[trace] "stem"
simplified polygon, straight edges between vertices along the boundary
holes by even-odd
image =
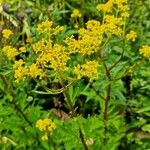
[[[97,91],[93,85],[92,84],[92,88],[97,95],[98,96],[103,100],[106,100],[104,96],[103,98],[103,95],[102,95]]]
[[[119,64],[124,55],[125,49],[125,41],[123,41],[123,48],[120,58],[113,64],[111,64],[113,65],[109,67],[108,70],[110,71],[116,66]]]
[[[107,89],[107,95],[105,99],[105,103],[104,114],[104,120],[107,120],[108,116],[108,109],[109,103],[111,96],[111,82],[110,84],[111,80],[111,75],[109,70],[106,64],[103,62],[104,67],[106,72],[107,79],[109,83]]]
[[[79,131],[80,135],[80,138],[85,150],[88,150],[88,148],[85,141],[83,133],[80,127]]]
[[[27,117],[24,113],[19,107],[16,103],[16,97],[15,99],[16,96],[11,88],[10,88],[8,83],[5,77],[1,75],[2,76],[0,76],[4,84],[7,88],[9,91],[8,90],[8,94],[9,92],[12,97],[12,102],[10,102],[14,107],[14,108],[24,119],[31,127],[33,126],[29,119]],[[9,86],[9,90],[8,88]]]
[[[67,90],[65,91],[63,91],[64,97],[65,95],[65,99],[67,103],[67,105],[68,105],[70,110],[72,113],[72,117],[75,117],[76,115],[76,113],[73,107],[73,104],[72,104],[70,96]],[[60,83],[63,88],[65,87],[63,80],[63,78],[60,72],[57,72],[59,76],[60,79]]]
[[[106,134],[107,130],[107,126],[108,112],[109,104],[111,96],[111,87],[112,89],[111,84],[111,76],[110,71],[106,64],[104,62],[103,60],[103,64],[106,72],[106,76],[109,83],[108,82],[107,93],[105,100],[104,109],[103,114],[104,128],[104,138],[102,138],[102,142],[103,144],[101,146],[105,145],[107,141],[106,142],[107,139]]]

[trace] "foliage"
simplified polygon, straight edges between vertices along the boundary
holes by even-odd
[[[150,148],[150,104],[149,100],[150,86],[150,73],[149,69],[150,51],[150,24],[149,20],[150,14],[149,0],[109,0],[61,0],[43,0],[27,0],[23,1],[15,0],[11,1],[7,0],[0,0],[0,61],[0,149],[5,150],[13,149],[20,150],[32,149],[59,150],[83,149],[88,150],[125,150],[127,149],[146,150]]]

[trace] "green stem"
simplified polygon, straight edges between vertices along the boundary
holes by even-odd
[[[72,117],[74,117],[76,116],[76,113],[73,107],[73,105],[71,101],[70,94],[69,96],[68,90],[64,91],[63,92],[63,93],[65,97],[65,99],[70,110],[72,114],[71,113]],[[64,88],[65,87],[63,78],[60,72],[57,72],[59,77],[61,86]]]
[[[104,120],[107,120],[108,116],[108,109],[109,103],[111,96],[111,75],[109,70],[106,64],[103,62],[104,67],[106,72],[106,76],[109,83],[107,89],[107,94],[105,100],[104,114]]]
[[[122,59],[124,55],[125,49],[125,41],[123,39],[123,48],[122,49],[124,50],[122,50],[120,58],[113,64],[111,64],[113,65],[108,68],[109,72],[110,71],[119,64]]]
[[[8,92],[12,98],[12,101],[10,102],[14,107],[14,108],[24,119],[32,128],[32,125],[33,127],[32,122],[30,122],[30,121],[24,113],[16,103],[16,96],[14,92],[10,86],[9,85],[7,79],[3,76],[2,75],[0,76],[2,80],[8,91]]]
[[[80,127],[79,131],[80,135],[80,138],[85,150],[88,150],[88,145],[87,147],[86,142],[82,131]]]

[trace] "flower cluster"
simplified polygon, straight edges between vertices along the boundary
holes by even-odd
[[[134,42],[135,41],[137,37],[137,33],[135,31],[131,31],[126,35],[126,39],[129,40],[133,41]]]
[[[139,53],[145,57],[145,58],[150,59],[150,46],[146,45],[144,45],[139,51],[141,52]]]
[[[110,36],[111,35],[115,35],[124,37],[125,31],[126,18],[130,17],[128,12],[129,8],[127,4],[127,0],[109,0],[104,4],[98,4],[96,8],[97,8],[98,11],[102,11],[104,15],[103,16],[103,23],[105,27],[105,32],[108,33],[109,38]]]
[[[9,37],[14,33],[9,29],[4,29],[2,32],[3,36],[5,39],[9,39]]]
[[[8,46],[4,46],[3,49],[2,49],[5,54],[8,58],[9,60],[13,60],[16,58],[14,57],[18,55],[18,53],[17,49],[11,46],[7,45]]]
[[[79,17],[80,18],[82,16],[78,9],[74,9],[71,15],[71,18],[78,18]]]
[[[32,44],[32,49],[35,54],[32,65],[31,63],[24,62],[23,60],[19,60],[14,62],[14,72],[16,80],[17,81],[21,80],[19,79],[23,79],[27,76],[32,76],[30,77],[35,78],[39,77],[41,78],[45,76],[46,75],[46,71],[48,68],[52,69],[56,71],[66,71],[67,69],[67,62],[69,58],[69,56],[64,47],[65,46],[63,46],[59,44],[53,44],[53,42],[51,38],[55,35],[61,31],[62,31],[63,27],[59,26],[58,26],[55,28],[52,27],[52,22],[47,20],[38,25],[37,32],[48,34],[48,38],[43,38],[36,42]],[[17,50],[18,49],[15,49],[17,53],[10,53],[14,56],[18,55],[19,54],[26,53],[27,49],[25,47],[21,47]],[[5,48],[4,51],[8,53],[12,52],[12,50],[6,51]],[[7,53],[7,55],[10,59],[10,54],[8,55]],[[48,31],[50,32],[45,32]]]
[[[104,14],[107,13],[112,13],[113,11],[117,11],[118,13],[121,12],[123,13],[127,11],[128,9],[129,11],[129,8],[127,4],[127,0],[109,0],[104,4],[98,4],[96,8],[97,8],[98,11],[102,11]]]
[[[77,53],[75,52],[82,53],[80,54],[87,56],[85,55],[89,55],[93,54],[93,53],[98,51],[100,47],[101,42],[102,44],[103,35],[104,31],[103,26],[101,26],[99,21],[93,20],[91,20],[87,22],[86,27],[87,28],[83,28],[79,29],[78,34],[79,34],[79,38],[78,39],[74,39],[72,35],[71,37],[66,39],[65,42],[67,44],[69,51],[69,53]]]
[[[116,35],[119,36],[123,35],[124,30],[123,32],[123,26],[124,22],[122,18],[120,17],[116,17],[112,15],[106,15],[104,18],[105,24],[104,25],[105,27],[105,31],[110,35],[108,36],[112,35]]]
[[[41,68],[37,64],[33,63],[32,65],[28,66],[26,64],[22,59],[19,60],[14,62],[13,68],[14,70],[14,76],[16,80],[16,82],[17,82],[22,79],[25,79],[26,76],[31,76],[32,78],[41,77],[45,76],[45,74]]]
[[[107,12],[109,12],[107,13],[112,12],[113,6],[113,0],[109,0],[107,3],[103,4],[98,4],[96,8],[97,8],[98,11],[101,11],[105,13]]]
[[[83,77],[88,77],[90,80],[91,81],[97,78],[98,76],[98,67],[100,66],[98,62],[94,60],[95,61],[89,61],[85,64],[81,65],[78,64],[78,65],[74,67],[74,72],[77,76],[78,80],[79,79]]]
[[[39,24],[38,23],[37,30],[39,33],[49,32],[51,28],[53,23],[51,22],[53,21],[49,21],[47,20],[43,22]]]
[[[25,65],[25,62],[21,59],[17,61],[16,60],[13,66],[14,72],[14,76],[17,82],[18,81],[21,79],[24,79],[25,77],[28,73],[28,69]]]
[[[51,40],[47,40],[43,39],[37,42],[38,43],[33,44],[33,49],[37,55],[36,61],[38,65],[40,65],[47,68],[51,68],[55,70],[56,72],[56,70],[60,71],[64,71],[67,70],[67,67],[66,67],[68,59],[69,59],[69,57],[63,46],[59,44],[56,44],[52,45],[52,41]]]
[[[53,123],[51,119],[41,119],[37,121],[36,124],[36,128],[37,128],[42,132],[44,132],[44,135],[42,136],[42,140],[48,140],[48,138],[53,132],[56,128],[56,126],[54,122]]]

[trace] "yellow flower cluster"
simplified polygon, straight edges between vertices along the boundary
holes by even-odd
[[[44,135],[42,136],[42,140],[48,140],[48,138],[53,132],[56,128],[56,126],[54,122],[53,123],[51,119],[41,119],[37,121],[36,124],[36,128],[37,128],[42,132],[44,132]]]
[[[32,78],[36,78],[38,76],[43,77],[45,74],[42,69],[39,68],[37,64],[32,64],[29,68],[29,73],[28,73]]]
[[[26,63],[22,61],[24,60],[15,61],[14,68],[15,75],[16,81],[20,81],[18,80],[23,79],[27,76],[32,76],[30,77],[35,78],[39,77],[41,78],[45,76],[46,74],[46,69],[49,68],[59,71],[66,71],[67,69],[67,62],[69,58],[69,56],[65,49],[65,47],[59,44],[55,44],[51,42],[54,42],[51,40],[52,36],[56,35],[58,32],[62,31],[63,27],[59,26],[55,27],[57,28],[52,28],[52,22],[51,22],[47,20],[46,21],[41,23],[41,25],[39,25],[37,30],[41,33],[46,32],[47,35],[48,33],[48,39],[44,38],[41,39],[35,43],[32,44],[32,48],[35,54],[35,57],[34,62],[36,62],[29,65]],[[27,51],[25,47],[20,47],[17,52],[17,54],[25,53]],[[51,31],[47,33],[46,31]],[[14,53],[16,57],[16,55],[14,52],[13,55]],[[19,65],[18,66],[18,67],[15,66]]]
[[[24,79],[27,74],[28,74],[29,70],[25,65],[25,62],[21,59],[17,61],[16,60],[13,66],[13,68],[15,71],[14,70],[15,75],[14,76],[17,82],[21,79]]]
[[[3,49],[2,49],[5,54],[8,58],[10,60],[14,60],[15,58],[16,55],[17,57],[18,53],[17,49],[11,46],[4,46]]]
[[[127,4],[127,0],[109,0],[104,4],[98,4],[97,7],[96,7],[98,11],[102,11],[104,13],[103,20],[103,25],[105,26],[105,30],[108,34],[110,38],[111,35],[122,36],[124,39],[125,32],[126,18],[130,17],[128,12],[129,8]],[[133,40],[136,38],[130,38]]]
[[[78,40],[74,39],[74,38],[72,35],[71,37],[67,37],[64,42],[65,42],[68,47],[68,53],[71,54],[79,52],[80,46],[80,42],[79,44]]]
[[[15,77],[17,82],[22,79],[25,79],[26,76],[32,76],[30,77],[35,78],[39,76],[39,77],[43,77],[45,74],[41,68],[36,64],[33,64],[29,66],[25,65],[25,62],[21,59],[17,61],[16,60],[13,66],[14,70],[15,70],[14,73],[15,73],[14,77]]]
[[[71,15],[71,18],[78,18],[79,17],[80,18],[82,16],[78,9],[74,9]]]
[[[26,51],[27,51],[25,47],[20,47],[19,49],[19,53],[26,53]]]
[[[126,39],[129,40],[133,41],[134,42],[135,41],[137,37],[137,33],[135,31],[131,31],[126,35]]]
[[[52,26],[53,22],[51,21],[50,21],[47,20],[43,22],[39,24],[38,23],[37,30],[39,33],[44,33],[49,32]]]
[[[37,54],[36,62],[40,65],[47,68],[51,68],[55,70],[56,72],[56,70],[61,71],[66,71],[67,69],[66,64],[67,66],[67,62],[69,58],[69,56],[65,50],[65,49],[62,45],[58,44],[56,44],[52,45],[52,41],[51,40],[47,40],[43,39],[37,42],[38,43],[33,44],[33,49]]]
[[[106,24],[104,24],[106,32],[107,32],[111,35],[115,35],[120,36],[123,34],[123,30],[122,27],[124,22],[122,18],[120,17],[116,17],[112,15],[107,15],[104,17],[105,23]]]
[[[129,9],[128,5],[127,4],[127,0],[114,0],[114,5],[116,5],[117,10],[124,12],[128,11]]]
[[[146,45],[145,45],[138,51],[140,51],[140,55],[141,54],[146,58],[150,60],[150,46]]]
[[[2,32],[3,36],[5,39],[9,39],[9,37],[14,33],[9,29],[4,29]]]
[[[102,11],[104,14],[107,13],[112,13],[113,11],[122,12],[123,13],[129,10],[129,8],[127,4],[127,0],[109,0],[104,4],[98,4],[96,8],[97,8],[98,11]]]
[[[108,12],[106,13],[112,12],[113,6],[113,1],[115,0],[109,0],[107,3],[103,4],[98,4],[96,8],[97,8],[98,11],[101,11],[105,13]]]
[[[67,44],[69,51],[69,53],[75,53],[77,52],[82,54],[83,55],[90,55],[99,50],[100,46],[100,45],[102,42],[104,30],[103,26],[101,26],[99,21],[93,20],[91,20],[87,22],[86,27],[87,28],[82,28],[78,31],[79,35],[79,38],[77,40],[73,38],[73,36],[71,36],[71,37],[66,39],[65,42]]]
[[[41,22],[43,23],[38,24],[37,28],[37,32],[42,33],[49,33],[49,35],[56,35],[57,34],[65,28],[62,26],[57,26],[56,28],[52,28],[53,22],[48,20],[47,20],[45,21]]]
[[[90,80],[91,81],[97,78],[98,78],[98,67],[100,66],[98,62],[94,60],[95,61],[87,61],[86,64],[80,65],[78,63],[78,65],[74,67],[74,72],[77,76],[77,79],[81,79],[83,77],[88,77]]]

